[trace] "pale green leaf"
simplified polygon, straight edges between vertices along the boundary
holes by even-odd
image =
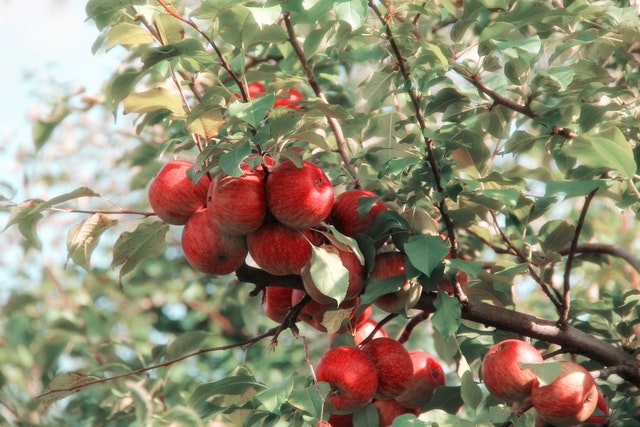
[[[140,223],[133,232],[123,232],[119,237],[114,245],[113,252],[112,267],[121,266],[119,276],[122,277],[133,270],[137,265],[145,259],[159,256],[164,252],[166,245],[165,236],[169,228],[168,224],[161,221],[154,221],[149,223]]]
[[[551,383],[560,375],[561,371],[561,366],[560,361],[556,360],[552,360],[539,363],[518,363],[522,369],[527,369],[531,371],[538,377],[541,386],[547,385]]]
[[[336,300],[338,305],[343,301],[346,295],[348,287],[349,271],[344,266],[338,254],[329,252],[321,247],[312,246],[312,256],[310,264],[310,273],[313,282],[321,293]]]
[[[598,170],[603,169],[614,171],[618,173],[623,177],[630,178],[635,175],[637,167],[634,159],[632,147],[627,141],[623,133],[616,127],[611,127],[602,132],[595,134],[593,133],[581,134],[566,143],[563,147],[563,152],[567,155],[575,158],[583,165]]]
[[[95,213],[80,223],[75,225],[69,230],[67,238],[67,249],[68,253],[67,262],[70,258],[77,265],[88,271],[90,270],[90,261],[91,255],[98,243],[101,235],[109,228],[117,224],[117,220],[112,219],[105,215],[100,213]]]
[[[362,26],[367,16],[368,7],[366,0],[334,0],[334,8],[337,18],[346,22],[351,26],[352,30],[354,30]]]
[[[45,389],[43,393],[36,397],[37,399],[44,404],[45,408],[59,400],[78,392],[81,388],[75,388],[98,379],[78,372],[68,372],[63,374],[59,375],[52,379]],[[76,389],[69,390],[69,389],[74,388]]]
[[[270,412],[276,412],[283,404],[287,402],[293,390],[294,380],[291,374],[286,377],[277,385],[266,389],[257,393],[254,397]]]
[[[141,114],[159,111],[160,110],[168,110],[176,114],[182,115],[186,113],[179,95],[161,87],[157,87],[144,92],[131,93],[124,100],[124,114],[133,113],[137,113]]]
[[[137,25],[126,22],[122,22],[111,27],[107,36],[106,43],[106,49],[109,50],[118,45],[128,46],[130,45],[147,44],[151,43],[155,40],[149,31]]]

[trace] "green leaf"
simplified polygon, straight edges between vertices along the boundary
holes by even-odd
[[[237,5],[229,9],[222,11],[219,16],[219,21],[224,24],[220,26],[220,36],[225,40],[240,49],[244,49],[254,44],[257,40],[260,29],[250,9],[242,5]]]
[[[312,246],[312,257],[310,263],[310,273],[313,282],[321,293],[336,300],[338,305],[343,302],[347,292],[348,287],[349,271],[344,266],[338,254],[329,252],[325,249],[321,247]]]
[[[481,262],[473,261],[458,259],[445,259],[445,263],[451,268],[462,271],[472,277],[478,277],[478,275],[482,270],[485,265]]]
[[[554,360],[538,363],[523,363],[521,362],[517,364],[523,369],[529,369],[537,376],[540,381],[540,385],[543,386],[547,385],[551,383],[560,375],[561,371],[561,366],[560,361]]]
[[[210,54],[205,51],[201,43],[195,39],[188,39],[172,44],[164,45],[151,49],[147,49],[142,56],[142,60],[146,70],[162,61],[167,61],[177,57],[202,58],[210,56]]]
[[[615,127],[611,127],[600,133],[596,134],[581,134],[569,141],[563,146],[562,151],[567,155],[575,158],[583,165],[598,170],[604,169],[618,172],[623,178],[630,178],[634,176],[636,172],[637,166],[634,160],[632,148],[619,128]]]
[[[160,256],[164,251],[166,246],[165,235],[169,229],[169,225],[160,221],[140,223],[133,232],[123,232],[119,237],[114,245],[113,252],[112,267],[121,266],[119,275],[120,279],[125,275],[133,270],[139,263],[148,258]]]
[[[461,381],[461,395],[464,402],[469,408],[475,409],[479,406],[482,400],[482,390],[474,380],[472,372],[470,370],[466,370],[462,376]]]
[[[239,177],[243,175],[240,165],[251,153],[251,144],[247,141],[243,141],[237,145],[229,152],[223,153],[220,157],[220,167],[224,173],[230,176]]]
[[[435,329],[446,339],[455,333],[458,329],[461,319],[461,310],[460,305],[457,299],[448,295],[446,292],[439,292],[434,301],[434,304],[436,311],[432,317],[432,323]]]
[[[188,404],[200,413],[205,409],[207,401],[217,396],[228,395],[234,396],[251,395],[256,391],[264,390],[268,387],[257,381],[253,375],[244,370],[243,371],[219,380],[199,385],[189,397]]]
[[[43,217],[42,212],[62,203],[78,198],[85,197],[98,197],[99,195],[92,190],[86,187],[82,187],[67,193],[53,198],[47,201],[36,199],[32,199],[21,202],[17,206],[11,213],[3,231],[7,229],[11,226],[17,224],[20,231],[24,238],[32,245],[37,248],[41,248],[41,244],[37,236],[36,229],[37,222]]]
[[[394,276],[384,279],[368,279],[365,293],[360,296],[360,304],[365,305],[373,303],[378,297],[400,290],[406,279],[403,275]]]
[[[175,114],[184,115],[185,111],[183,107],[182,101],[179,95],[161,87],[157,87],[144,92],[132,93],[124,99],[124,109],[123,114],[134,113],[142,114],[162,110],[168,110]]]
[[[81,389],[69,390],[64,390],[70,388],[79,386],[88,383],[97,379],[96,377],[92,377],[78,372],[68,372],[55,377],[51,381],[47,386],[42,394],[36,397],[38,400],[44,404],[45,408],[59,400],[78,392]]]
[[[229,116],[237,118],[248,123],[253,127],[257,129],[262,121],[265,119],[266,113],[272,106],[275,98],[273,94],[270,94],[253,99],[247,102],[237,102],[231,103],[228,107],[228,112]]]
[[[257,393],[255,397],[270,413],[279,413],[279,409],[283,404],[287,402],[293,390],[294,381],[293,380],[293,376],[290,374],[274,387],[271,387]]]
[[[69,230],[67,238],[67,249],[68,253],[67,262],[70,258],[77,265],[88,271],[90,270],[90,261],[91,255],[98,243],[101,235],[109,228],[117,224],[118,222],[101,213],[95,213],[80,223],[74,226]]]
[[[574,225],[562,220],[551,220],[542,226],[538,234],[541,246],[544,251],[558,251],[568,245],[574,238],[576,227]]]
[[[383,105],[383,101],[392,93],[390,89],[393,79],[392,80],[393,73],[374,71],[362,84],[362,90],[367,96],[367,101],[365,106],[367,113],[378,109]]]
[[[582,180],[580,181],[548,181],[546,185],[545,196],[549,196],[557,194],[562,194],[568,197],[583,196],[587,195],[596,189],[605,189],[609,186],[609,182],[605,180]]]
[[[32,133],[33,140],[37,150],[39,150],[50,139],[53,132],[57,127],[71,112],[71,110],[65,106],[61,106],[51,117],[37,119],[33,122]]]
[[[126,22],[122,22],[111,27],[107,36],[106,43],[106,49],[109,50],[118,45],[125,45],[123,46],[142,44],[150,44],[155,40],[149,31],[137,25]]]
[[[208,332],[195,330],[186,332],[180,335],[165,347],[165,359],[171,360],[185,355],[201,349],[202,343],[211,336]]]
[[[457,414],[464,403],[461,396],[461,386],[442,386],[436,388],[433,396],[424,408],[421,408],[428,414],[432,414],[434,410],[445,411],[449,414]],[[446,425],[456,425],[454,424],[443,424]]]
[[[407,241],[403,247],[412,265],[417,269],[429,277],[432,272],[442,261],[449,252],[449,247],[440,236],[426,235],[412,235]]]
[[[334,0],[334,8],[337,18],[346,22],[351,26],[352,30],[354,30],[362,26],[367,16],[368,7],[366,0]]]

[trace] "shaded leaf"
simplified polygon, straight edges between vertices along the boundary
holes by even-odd
[[[572,240],[575,234],[576,227],[574,225],[562,220],[551,220],[543,225],[538,233],[541,246],[544,251],[558,251],[568,245]]]
[[[279,408],[286,402],[287,402],[293,390],[293,386],[294,384],[292,375],[289,375],[281,381],[278,385],[266,389],[257,393],[255,397],[270,413],[279,413]]]
[[[123,232],[119,237],[114,245],[113,252],[112,267],[121,266],[119,275],[121,280],[124,275],[130,272],[141,262],[147,258],[159,256],[164,252],[166,246],[165,235],[169,229],[169,225],[160,221],[156,221],[148,223],[146,222],[138,225],[134,231],[130,232]]]
[[[220,166],[223,172],[229,176],[240,177],[243,173],[239,165],[248,157],[251,152],[251,147],[249,141],[244,141],[235,145],[230,152],[223,153],[220,157]]]
[[[440,236],[426,235],[414,235],[409,238],[403,247],[412,265],[421,272],[430,277],[432,272],[442,261],[449,252],[449,247]]]
[[[436,310],[432,317],[432,323],[434,327],[445,339],[454,334],[457,330],[459,326],[461,318],[461,310],[460,305],[457,299],[448,295],[446,292],[438,292],[438,294],[434,301],[434,305]]]
[[[199,350],[202,344],[210,335],[208,332],[195,330],[184,333],[179,336],[165,347],[165,357],[170,360],[190,353]]]
[[[632,148],[619,128],[615,127],[611,127],[606,130],[597,134],[581,134],[576,137],[564,145],[562,151],[567,155],[574,157],[583,165],[598,171],[603,169],[615,171],[625,178],[630,178],[634,176],[636,172],[637,166],[634,160]]]
[[[36,398],[47,407],[59,400],[78,392],[80,388],[69,390],[70,389],[89,383],[97,379],[96,377],[92,377],[78,372],[68,372],[55,377],[51,381],[47,386],[42,394],[41,394]]]

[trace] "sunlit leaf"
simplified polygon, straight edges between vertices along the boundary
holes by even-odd
[[[611,127],[604,131],[596,134],[581,134],[567,143],[563,147],[563,152],[568,155],[576,158],[580,163],[597,171],[603,169],[614,171],[626,178],[633,177],[636,172],[637,166],[634,160],[632,148],[619,128],[615,127]]]
[[[258,392],[255,396],[256,399],[261,402],[266,409],[271,412],[275,412],[279,410],[280,406],[287,402],[293,390],[293,386],[294,384],[292,375],[288,375],[277,385]]]
[[[125,22],[121,22],[111,27],[106,40],[106,47],[108,51],[117,45],[127,45],[148,44],[154,41],[153,37],[149,31],[137,25]]]
[[[343,264],[338,254],[330,252],[321,247],[312,246],[312,257],[310,263],[310,272],[312,280],[315,285],[321,293],[337,301],[337,304],[341,304],[345,297],[348,289],[349,271]]]
[[[117,224],[117,220],[112,219],[101,213],[96,213],[70,229],[67,238],[67,249],[68,253],[67,262],[70,258],[77,265],[88,271],[90,270],[90,262],[91,254],[98,244],[100,236],[108,229]]]
[[[124,114],[133,113],[140,113],[140,114],[158,111],[159,110],[168,110],[173,113],[182,115],[185,113],[182,102],[179,95],[161,87],[157,87],[144,92],[132,93],[124,99]]]
[[[235,145],[231,151],[224,153],[220,156],[220,167],[224,173],[230,176],[238,177],[244,174],[240,168],[240,165],[249,155],[251,151],[251,147],[249,141],[244,141]]]

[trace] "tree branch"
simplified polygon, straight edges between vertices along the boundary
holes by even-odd
[[[559,325],[566,326],[570,308],[570,291],[571,287],[570,282],[570,276],[575,254],[582,228],[583,228],[587,212],[591,202],[595,196],[597,188],[589,193],[586,198],[577,223],[576,228],[567,256],[563,281],[562,310],[560,314]]]
[[[290,18],[290,12],[285,12],[283,15],[285,26],[287,30],[289,41],[293,48],[301,64],[306,77],[309,84],[317,97],[325,103],[328,104],[326,97],[316,79],[312,68],[300,44],[298,43],[296,33]],[[335,137],[339,153],[347,170],[352,176],[353,180],[357,187],[358,180],[356,167],[351,161],[351,157],[348,151],[347,144],[342,127],[336,118],[332,117],[326,116],[328,122]]]

